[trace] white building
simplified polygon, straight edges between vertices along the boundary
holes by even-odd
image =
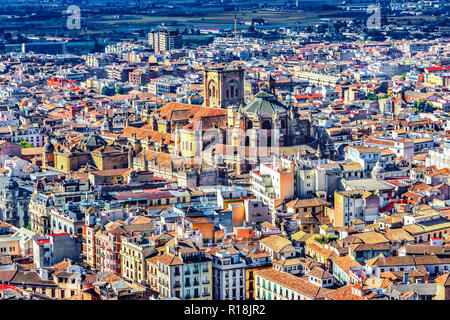
[[[446,140],[442,149],[441,148],[432,150],[429,151],[425,161],[425,165],[428,166],[435,166],[439,169],[448,168],[450,168],[450,141]]]
[[[212,258],[212,280],[213,300],[246,300],[246,274],[245,270],[246,266],[245,262],[241,258],[238,251],[230,246],[228,247],[220,247],[214,248],[206,252],[209,257]]]

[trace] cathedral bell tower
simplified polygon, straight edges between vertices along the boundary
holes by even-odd
[[[215,68],[211,69],[205,69],[203,73],[204,77],[204,93],[205,91],[204,107],[225,108],[233,104],[238,105],[244,104],[245,101],[244,96],[244,69],[240,68],[235,69],[219,68]]]

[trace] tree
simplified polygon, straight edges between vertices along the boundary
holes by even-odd
[[[370,100],[377,100],[377,96],[374,94],[369,92],[367,95],[367,99]]]
[[[435,109],[429,102],[424,99],[420,99],[422,100],[416,101],[414,102],[413,109],[416,113],[430,113],[434,111]]]
[[[319,237],[317,236],[313,239],[317,242],[321,244],[327,244],[336,241],[338,239],[335,235],[331,234],[328,234],[323,237]]]
[[[314,239],[315,241],[321,244],[325,243],[324,242],[324,239],[321,237],[316,236]]]
[[[325,237],[325,243],[330,243],[336,241],[338,239],[335,235],[331,234],[327,234]]]
[[[122,92],[122,88],[119,86],[118,85],[115,89],[115,94],[121,94]]]
[[[101,94],[103,95],[107,95],[109,94],[109,90],[107,86],[103,86],[101,89]]]
[[[104,51],[104,46],[99,44],[97,40],[96,40],[94,44],[94,46],[92,50],[91,49],[91,53],[102,52]]]
[[[21,147],[22,148],[33,148],[34,146],[33,144],[26,141],[20,141],[19,144]]]
[[[403,73],[400,78],[403,82],[406,78],[406,74],[408,73]]]

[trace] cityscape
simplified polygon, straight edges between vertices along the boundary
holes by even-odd
[[[215,307],[202,307],[197,301],[244,301],[249,304],[229,305],[228,315],[263,316],[267,300],[288,300],[298,307],[298,300],[409,300],[450,300],[450,2],[443,0],[331,0],[327,1],[279,0],[82,0],[21,0],[0,2],[0,300],[104,300],[187,301],[184,315],[202,315],[214,318],[225,311]]]

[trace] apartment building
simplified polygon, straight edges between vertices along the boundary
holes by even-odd
[[[127,235],[126,231],[123,228],[120,223],[111,222],[106,225],[104,230],[100,230],[96,232],[95,236],[95,262],[96,268],[102,272],[110,272],[121,275],[121,239],[122,235]]]
[[[33,261],[38,269],[52,266],[60,262],[65,258],[69,258],[73,261],[78,261],[80,254],[80,245],[79,241],[67,233],[60,233],[58,234],[51,234],[47,236],[35,238],[33,244]]]
[[[260,167],[252,171],[251,172],[251,190],[257,199],[261,200],[268,205],[271,211],[272,211],[285,200],[289,200],[293,199],[295,190],[294,185],[294,174],[295,176],[294,164],[292,161],[285,159],[281,159],[278,163],[274,162],[269,164],[260,164]]]
[[[146,272],[146,258],[156,254],[155,246],[151,240],[146,236],[138,234],[133,234],[133,235],[121,237],[121,246],[120,250],[121,262],[121,274],[124,279],[143,284],[145,283],[147,277]]]
[[[29,204],[29,210],[30,214],[32,231],[41,234],[50,234],[52,226],[50,219],[50,211],[52,207],[58,208],[62,208],[68,203],[74,204],[79,203],[84,200],[89,201],[93,201],[95,198],[95,193],[91,189],[89,181],[85,180],[74,180],[70,179],[62,182],[56,190],[45,192],[43,184],[39,181],[36,185]],[[77,229],[76,232],[80,232]]]
[[[153,48],[155,52],[162,51],[166,51],[181,48],[182,44],[182,38],[180,34],[176,32],[172,31],[166,31],[162,32],[152,32],[148,34],[148,44]]]
[[[348,191],[339,191],[334,193],[334,213],[331,219],[334,227],[342,227],[347,226],[351,220],[357,219],[368,222],[376,220],[379,216],[380,199],[379,196],[370,191],[358,190],[350,190]]]
[[[213,300],[245,300],[246,296],[246,271],[245,273],[246,264],[241,258],[239,253],[236,249],[229,245],[229,246],[218,247],[211,249],[206,252],[207,256],[212,259],[212,274],[213,296]]]
[[[248,250],[247,248],[242,248],[238,251],[240,251],[246,264],[246,273],[245,277],[246,281],[246,300],[255,300],[255,272],[259,270],[270,268],[272,267],[272,263],[271,258],[269,252],[264,252],[257,248]]]
[[[450,168],[450,140],[446,139],[443,144],[443,146],[444,147],[433,150],[429,150],[425,161],[425,165],[429,167],[430,166],[435,166],[439,169],[448,168]]]
[[[345,153],[345,159],[351,160],[360,164],[366,172],[366,177],[370,177],[370,172],[379,160],[384,168],[385,164],[382,159],[380,149],[377,147],[372,147],[358,146],[354,146],[349,146]]]
[[[290,274],[270,268],[270,269],[259,270],[255,272],[256,294],[256,300],[323,300],[326,298],[323,296],[331,290],[319,285]]]
[[[153,289],[159,292],[161,298],[176,298],[188,300],[212,300],[212,267],[211,260],[206,254],[204,249],[201,249],[191,241],[177,238],[173,238],[166,243],[164,253],[155,257],[147,259],[147,269],[149,274],[147,278]]]

